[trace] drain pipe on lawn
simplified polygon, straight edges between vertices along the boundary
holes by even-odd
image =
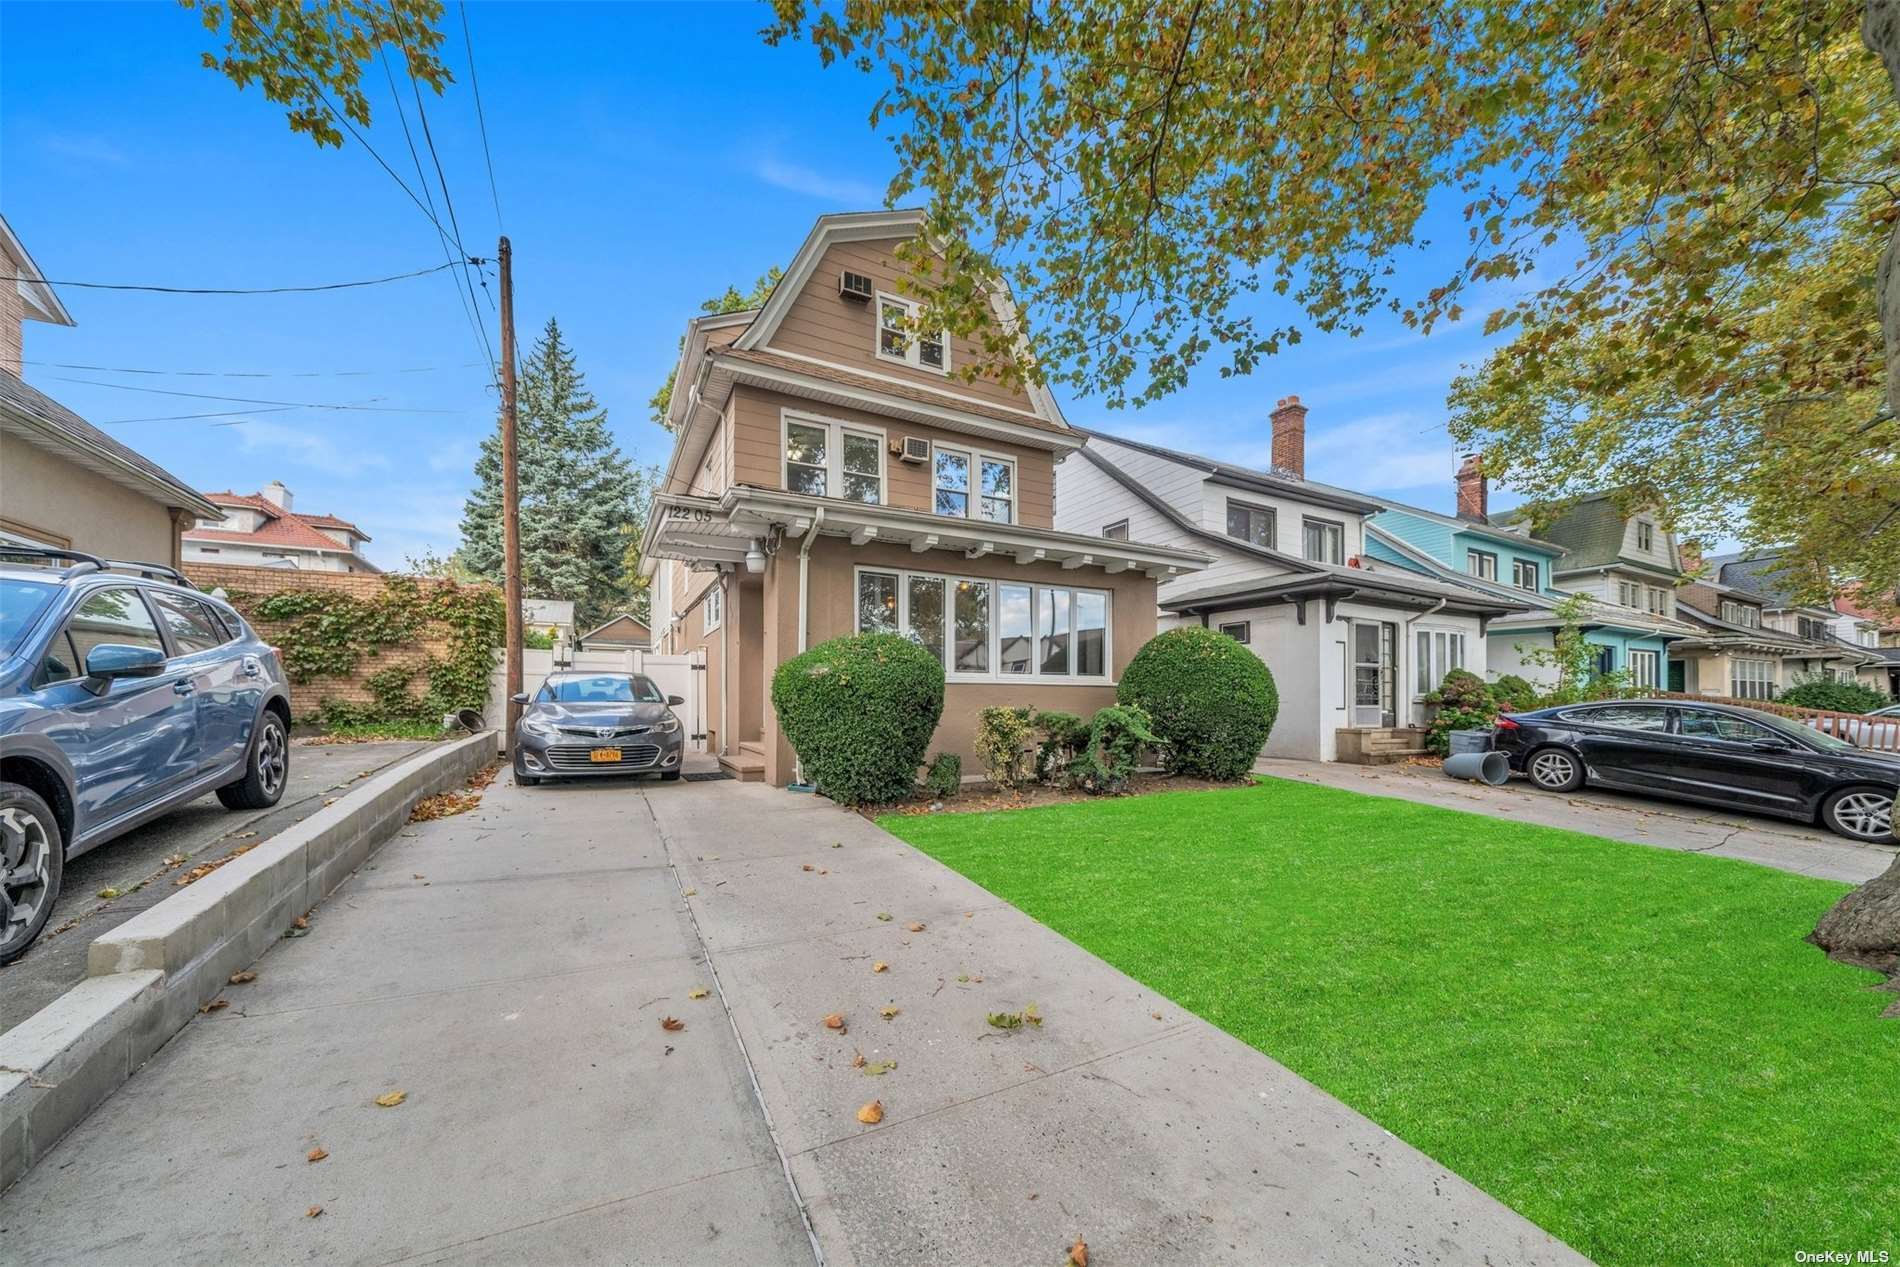
[[[802,540],[799,553],[797,652],[802,655],[807,649],[808,639],[808,597],[809,555],[811,547],[818,535],[825,518],[825,508],[821,506],[815,510],[813,519]],[[811,792],[816,789],[804,781],[801,762],[795,755],[793,782],[787,790]]]

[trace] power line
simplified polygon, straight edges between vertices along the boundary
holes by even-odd
[[[52,368],[144,375],[255,379],[270,378],[302,378],[363,377],[439,372],[482,367],[480,362],[446,366],[430,366],[369,370],[301,371],[215,371],[159,369],[54,362],[26,359],[23,364]]]
[[[466,412],[462,410],[413,408],[367,404],[303,402],[287,402],[279,400],[248,398],[189,392],[61,376],[46,376],[55,380],[102,387],[124,391],[236,403],[345,411],[454,415]]]
[[[418,118],[427,149],[430,153],[438,184],[444,196],[444,206],[450,219],[450,231],[454,238],[456,249],[466,258],[467,252],[460,235],[459,221],[453,206],[452,196],[437,149],[433,141],[431,129],[415,75],[405,61],[406,71],[411,82]],[[469,271],[465,264],[462,270],[462,276],[467,287],[471,304],[474,304],[474,283],[469,280]],[[485,327],[483,327],[483,343],[487,346]],[[484,278],[480,283],[486,294],[486,282]],[[493,360],[492,348],[489,354]]]
[[[0,282],[39,282],[49,286],[190,295],[246,295],[324,292],[380,285],[429,275],[458,266],[458,261],[451,260],[443,264],[390,276],[354,281],[310,285],[243,288],[176,287],[140,284],[79,281],[47,281],[38,277],[14,276],[0,276]],[[479,264],[486,261],[471,260],[461,262],[464,267],[470,262]]]
[[[459,11],[465,39],[465,46],[470,72],[471,83],[489,181],[497,220],[498,231],[505,232],[498,191],[486,127],[467,14],[466,0],[459,0]]]
[[[102,421],[95,425],[112,426],[151,422],[162,422],[216,418],[247,418],[251,415],[291,411],[304,407],[290,405],[267,408],[233,411],[225,411],[178,415],[137,417]],[[224,423],[212,424],[221,426],[242,425],[241,421],[237,423]]]

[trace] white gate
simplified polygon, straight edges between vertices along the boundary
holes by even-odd
[[[523,649],[523,690],[533,696],[552,672],[569,670],[645,674],[667,695],[685,701],[672,707],[687,730],[689,752],[706,752],[706,675],[703,651],[677,655],[665,655],[634,649],[588,649],[575,652],[563,645],[555,650]],[[502,727],[506,697],[505,672],[499,657],[492,679],[487,718],[490,726]]]

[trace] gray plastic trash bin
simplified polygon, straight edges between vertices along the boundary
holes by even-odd
[[[1449,752],[1454,755],[1464,753],[1491,751],[1493,744],[1493,732],[1489,730],[1473,729],[1449,731]]]
[[[1510,771],[1508,758],[1501,752],[1487,751],[1483,752],[1456,753],[1445,760],[1443,768],[1447,776],[1483,782],[1494,786],[1508,783]]]

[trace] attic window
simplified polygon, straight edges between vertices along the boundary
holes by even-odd
[[[879,358],[938,373],[948,373],[949,365],[946,337],[940,333],[934,338],[926,336],[912,337],[907,327],[921,308],[917,303],[881,293],[878,297],[879,324],[876,353]]]

